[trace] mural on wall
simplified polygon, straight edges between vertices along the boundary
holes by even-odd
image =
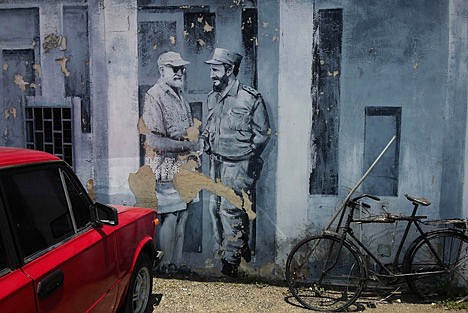
[[[199,131],[200,121],[192,117],[190,107],[183,95],[186,67],[191,63],[183,59],[180,53],[172,51],[162,53],[157,60],[160,77],[154,86],[147,91],[144,100],[143,113],[138,126],[140,134],[144,135],[145,165],[141,170],[151,168],[155,182],[158,214],[160,218],[158,237],[159,248],[166,252],[160,268],[164,272],[178,271],[184,265],[183,248],[187,218],[187,203],[198,201],[199,190],[205,189],[213,193],[209,208],[211,214],[217,254],[222,264],[221,272],[229,276],[237,276],[241,258],[250,263],[252,253],[249,244],[249,220],[255,220],[255,184],[262,167],[261,153],[271,134],[267,110],[259,92],[253,88],[240,83],[237,77],[242,58],[240,54],[221,48],[216,48],[211,59],[204,62],[210,66],[210,76],[213,89],[207,97],[208,113],[207,122],[200,136]],[[209,177],[195,171],[200,166],[200,156],[203,152],[210,156]],[[148,175],[138,176],[134,173],[128,181],[135,187],[134,177],[148,177]],[[137,199],[146,195],[135,193]]]
[[[2,136],[4,145],[20,146],[47,151],[65,159],[78,173],[93,199],[103,197],[112,179],[103,156],[108,155],[110,126],[108,119],[116,101],[111,101],[112,88],[106,83],[116,59],[95,46],[105,31],[117,37],[129,30],[116,17],[134,10],[138,29],[130,36],[136,36],[138,45],[138,106],[140,119],[137,126],[141,149],[130,154],[140,159],[140,169],[128,174],[128,188],[139,206],[158,208],[160,216],[159,245],[167,253],[160,270],[171,272],[185,268],[188,253],[202,253],[217,256],[215,262],[225,274],[236,276],[241,257],[248,262],[255,255],[256,241],[256,185],[263,163],[260,156],[271,134],[266,107],[257,88],[257,69],[258,21],[256,4],[252,1],[209,1],[205,4],[188,5],[173,1],[174,5],[162,5],[157,1],[133,1],[139,5],[126,7],[119,13],[110,9],[116,2],[112,1],[89,4],[80,0],[65,0],[59,3],[34,4],[32,9],[15,8],[14,2],[1,8],[2,26],[0,37],[2,72]],[[109,40],[112,51],[118,51],[125,40]],[[107,13],[109,23],[100,28],[99,22]],[[223,116],[229,116],[228,123],[217,125]],[[205,241],[201,235],[210,228],[209,240]],[[225,145],[232,145],[230,151],[223,151]],[[224,141],[227,136],[234,136],[230,142]],[[221,138],[213,130],[219,127]],[[122,63],[121,71],[128,70]],[[225,219],[223,212],[232,216]],[[231,49],[215,48],[221,46]]]
[[[256,85],[255,62],[256,16],[251,9],[243,10],[242,42],[236,45],[245,47],[243,55],[233,50],[215,47],[216,15],[203,8],[186,6],[182,8],[167,9],[149,8],[139,10],[139,75],[141,116],[138,126],[142,139],[143,167],[136,173],[131,173],[128,180],[138,202],[149,204],[156,203],[160,220],[158,239],[160,248],[166,252],[160,270],[164,272],[173,272],[185,270],[187,260],[183,257],[188,245],[187,240],[195,243],[197,235],[194,231],[203,212],[209,212],[212,228],[213,246],[205,249],[214,251],[215,263],[220,263],[221,273],[236,277],[241,258],[249,263],[255,249],[256,185],[263,163],[260,156],[271,134],[267,110],[259,91],[238,81],[241,62],[246,62],[241,76]],[[202,190],[207,190],[211,195],[205,207]],[[150,185],[143,182],[156,181],[156,193],[152,192]]]
[[[210,174],[216,181],[220,181],[234,190],[238,194],[246,193],[251,201],[255,202],[255,185],[262,168],[262,160],[260,156],[271,133],[267,111],[260,93],[251,87],[238,82],[237,77],[242,56],[225,49],[216,48],[212,58],[204,63],[210,64],[211,71],[210,75],[213,85],[213,90],[208,96],[208,114],[207,123],[202,135],[204,146],[204,151],[210,155]],[[245,210],[238,208],[222,197],[211,202],[210,211],[213,218],[214,234],[223,266],[221,271],[228,276],[236,276],[242,258],[249,263],[251,259],[251,250],[249,246],[249,226],[248,217]]]

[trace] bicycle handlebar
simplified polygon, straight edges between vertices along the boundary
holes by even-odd
[[[380,201],[380,198],[376,196],[368,194],[363,194],[359,196],[352,199],[351,198],[351,202],[355,202],[363,198],[369,198],[376,201]]]

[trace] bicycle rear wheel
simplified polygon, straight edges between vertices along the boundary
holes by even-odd
[[[308,237],[298,243],[289,254],[286,265],[286,279],[291,293],[303,306],[309,309],[321,311],[342,311],[355,302],[366,285],[367,271],[359,254],[346,241],[342,244],[339,238],[327,235]]]
[[[467,295],[468,290],[468,237],[461,233],[450,231],[437,231],[426,234],[429,244],[420,236],[414,243],[405,256],[405,267],[407,273],[419,273],[420,275],[411,276],[407,280],[408,285],[412,292],[423,299],[427,299],[432,301],[438,297],[450,298]],[[427,273],[427,275],[421,274],[422,273]]]

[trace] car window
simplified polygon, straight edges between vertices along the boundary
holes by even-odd
[[[7,257],[4,240],[1,234],[0,235],[0,275],[1,277],[4,273],[9,271],[9,266],[8,262]]]
[[[89,199],[82,188],[78,187],[76,182],[74,182],[68,174],[64,172],[64,178],[69,198],[76,224],[77,228],[80,229],[87,226],[91,222],[90,207],[91,203]]]
[[[16,230],[21,248],[23,253],[23,257],[27,257],[33,254],[51,246],[61,241],[75,232],[70,211],[68,207],[60,173],[58,168],[49,168],[29,169],[3,176],[4,196],[11,215],[13,226]]]

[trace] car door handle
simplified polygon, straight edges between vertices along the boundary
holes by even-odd
[[[39,300],[43,300],[60,288],[63,287],[64,281],[64,274],[62,270],[58,269],[48,275],[38,283],[37,292],[37,293]]]

